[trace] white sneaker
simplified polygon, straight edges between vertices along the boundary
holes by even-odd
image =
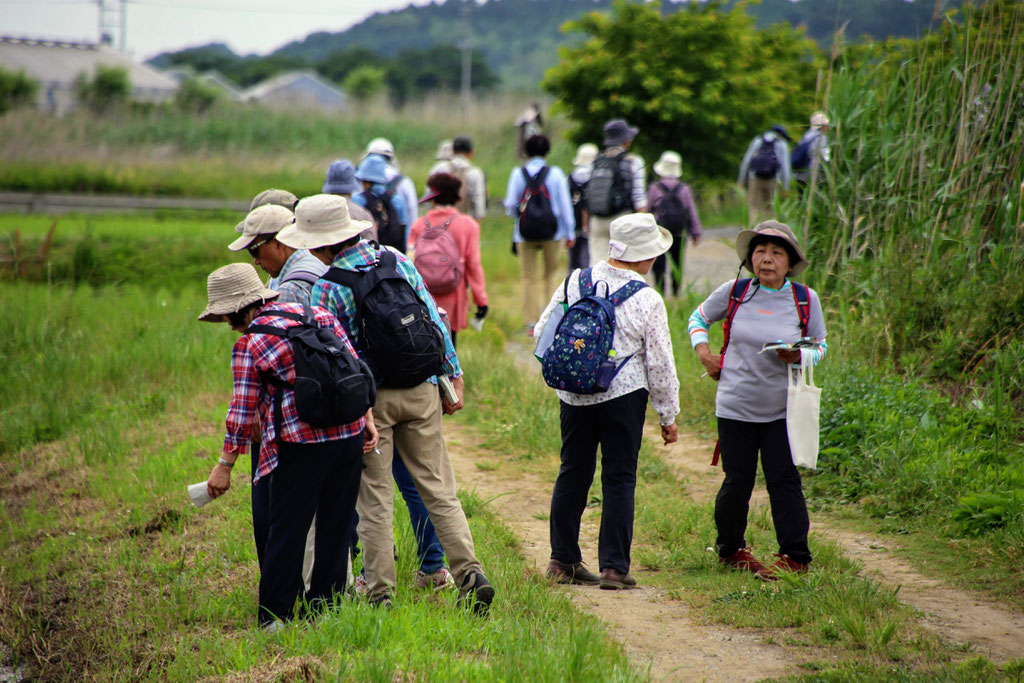
[[[449,570],[445,567],[441,567],[438,571],[428,574],[422,571],[417,571],[416,576],[416,583],[418,589],[431,588],[436,592],[447,589],[455,586],[455,581]]]

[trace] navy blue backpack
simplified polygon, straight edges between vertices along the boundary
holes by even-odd
[[[647,286],[644,282],[633,280],[609,295],[607,282],[601,281],[595,284],[592,279],[592,269],[582,269],[579,278],[580,298],[570,305],[558,326],[551,346],[545,351],[541,362],[543,378],[550,387],[578,394],[592,394],[606,391],[612,380],[632,356],[627,357],[617,363],[612,347],[615,328],[616,308],[634,294]],[[597,291],[600,284],[605,284],[605,295],[601,296]]]

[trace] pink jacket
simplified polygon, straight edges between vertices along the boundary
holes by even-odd
[[[411,229],[408,242],[411,259],[414,255],[416,241],[426,228],[427,220],[432,227],[439,227],[451,218],[448,229],[454,238],[462,255],[464,264],[464,285],[459,287],[453,292],[443,295],[435,295],[436,304],[447,312],[453,331],[459,331],[468,327],[469,315],[469,297],[467,286],[472,290],[474,304],[478,307],[487,305],[485,277],[481,262],[480,247],[480,227],[476,220],[459,212],[453,207],[439,207],[431,210],[424,216],[416,220]]]

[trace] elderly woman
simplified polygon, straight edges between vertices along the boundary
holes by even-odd
[[[429,229],[445,229],[454,240],[462,264],[461,279],[451,291],[437,291],[427,282],[428,289],[434,297],[438,306],[446,311],[449,317],[453,346],[456,341],[457,332],[466,328],[468,324],[469,296],[467,286],[471,291],[476,310],[475,319],[482,321],[488,310],[485,277],[481,261],[480,244],[480,226],[475,219],[458,211],[454,206],[459,199],[462,182],[455,176],[442,172],[431,175],[427,181],[428,191],[420,203],[431,202],[432,208],[425,216],[418,218],[411,228],[409,243],[416,266],[421,267],[415,256],[418,241]]]
[[[809,363],[819,363],[826,351],[826,332],[820,301],[815,291],[790,281],[789,276],[799,275],[809,265],[790,227],[775,221],[766,221],[738,235],[736,250],[743,264],[755,277],[724,282],[691,314],[689,325],[690,340],[709,376],[718,381],[716,411],[724,481],[714,503],[719,561],[733,568],[754,573],[759,578],[772,581],[780,570],[806,572],[812,559],[808,544],[809,519],[799,474],[792,461],[786,427],[787,371],[807,353]],[[769,568],[758,561],[747,547],[745,535],[750,497],[754,486],[759,451],[779,547],[776,562]],[[726,342],[722,355],[711,354],[708,345],[708,328],[714,321],[725,320]],[[808,336],[818,340],[817,348],[760,353],[765,343],[792,342]]]
[[[353,422],[317,428],[299,419],[292,387],[296,376],[295,353],[287,337],[255,331],[256,326],[286,329],[301,323],[303,305],[277,302],[278,292],[265,288],[252,264],[236,263],[215,270],[208,278],[208,306],[199,317],[199,321],[226,322],[241,335],[232,350],[233,395],[227,415],[223,452],[208,478],[207,491],[214,498],[229,491],[231,470],[239,456],[248,449],[250,434],[258,414],[262,442],[258,466],[252,473],[253,482],[266,478],[270,485],[270,526],[260,577],[258,623],[272,631],[290,618],[302,583],[301,574],[306,535],[315,514],[317,518],[316,556],[307,599],[311,602],[327,602],[345,590],[347,559],[348,536],[359,487],[364,454],[374,450],[378,438],[370,410]],[[336,318],[321,308],[313,308],[316,323],[331,330],[347,352],[356,355],[343,328]]]

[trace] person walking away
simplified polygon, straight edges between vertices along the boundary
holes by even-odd
[[[309,424],[300,417],[295,393],[296,355],[287,337],[256,331],[260,328],[285,330],[299,324],[306,309],[299,304],[277,303],[278,293],[263,286],[252,264],[234,263],[216,270],[208,276],[208,305],[198,318],[202,322],[226,322],[241,335],[232,351],[233,396],[227,414],[223,450],[207,481],[207,491],[214,498],[229,491],[231,468],[248,446],[253,429],[259,430],[261,445],[258,467],[252,472],[255,484],[266,479],[269,495],[269,527],[264,556],[260,569],[258,623],[267,630],[275,630],[290,619],[302,584],[299,579],[307,530],[317,515],[316,558],[306,600],[314,604],[326,604],[344,593],[347,573],[346,552],[349,526],[354,512],[364,454],[374,450],[379,439],[370,407],[357,408],[357,419],[327,426]],[[330,331],[342,351],[355,358],[355,351],[339,321],[322,308],[311,308],[316,324]],[[373,401],[365,394],[363,406]]]
[[[571,305],[587,294],[622,298],[615,309],[612,349],[621,364],[605,391],[591,394],[579,394],[558,390],[562,439],[561,464],[553,491],[550,516],[551,559],[546,576],[560,583],[596,585],[606,589],[634,588],[637,581],[629,574],[637,464],[648,398],[658,415],[665,444],[672,443],[678,439],[675,418],[679,411],[679,390],[664,300],[644,280],[658,255],[665,253],[673,240],[669,232],[656,224],[652,214],[631,214],[617,218],[610,226],[610,253],[607,260],[573,273],[564,285],[558,285],[537,324],[544,325],[555,308],[567,299]],[[586,508],[595,471],[598,446],[601,451],[602,479],[602,505],[598,552],[599,577],[585,567],[578,541],[581,517]]]
[[[369,222],[371,226],[364,231],[361,236],[365,239],[377,241],[377,228],[371,213],[363,207],[355,204],[351,200],[352,195],[363,192],[363,185],[355,176],[355,168],[348,159],[340,159],[332,162],[328,167],[325,180],[322,186],[322,193],[338,195],[346,199],[352,220]]]
[[[396,193],[395,189],[388,187],[386,172],[387,167],[384,157],[373,154],[362,160],[354,176],[362,183],[363,191],[352,197],[352,203],[370,211],[377,228],[378,240],[383,245],[392,247],[405,254],[407,246],[407,208],[401,195]]]
[[[599,151],[596,145],[592,143],[585,143],[580,145],[573,161],[574,168],[568,177],[570,196],[573,207],[575,224],[575,242],[568,252],[568,263],[569,273],[579,268],[586,268],[590,265],[589,252],[589,244],[587,236],[587,225],[589,217],[585,207],[584,197],[586,185],[590,177],[590,168]]]
[[[830,154],[827,134],[831,125],[828,117],[823,111],[816,111],[810,118],[810,126],[794,150],[791,160],[794,178],[801,193],[811,181],[816,182],[821,178],[820,164],[829,164]]]
[[[683,288],[686,238],[691,239],[695,248],[702,240],[702,229],[692,191],[688,185],[679,181],[682,172],[680,154],[665,150],[653,168],[660,178],[648,188],[648,204],[658,224],[668,229],[673,238],[673,242],[667,253],[659,256],[654,263],[653,270],[658,293],[664,293],[665,277],[667,266],[667,257],[671,257],[671,291],[677,297]]]
[[[431,202],[432,208],[414,224],[410,232],[411,256],[436,304],[448,312],[452,342],[456,347],[457,334],[469,325],[469,289],[476,307],[475,320],[483,321],[488,311],[485,276],[481,261],[480,244],[480,227],[476,220],[459,212],[456,207],[460,196],[461,183],[458,177],[444,173],[434,173],[427,181],[428,192],[421,202]]]
[[[394,146],[387,138],[375,138],[369,142],[360,162],[370,155],[377,155],[383,157],[387,165],[385,171],[387,188],[393,190],[402,197],[403,202],[408,212],[406,228],[406,235],[412,221],[416,217],[418,194],[414,183],[410,177],[401,173]]]
[[[757,136],[751,141],[741,163],[737,184],[747,193],[749,221],[748,225],[752,225],[770,216],[773,196],[775,192],[777,182],[781,182],[783,188],[788,191],[790,179],[790,156],[787,142],[791,140],[785,127],[781,125],[775,125],[769,130]]]
[[[545,158],[550,150],[550,143],[544,135],[534,135],[525,142],[525,150],[529,157],[525,165],[513,169],[509,178],[504,204],[508,215],[516,218],[513,233],[513,251],[519,255],[521,267],[523,295],[523,320],[527,333],[532,335],[535,323],[542,310],[541,293],[553,289],[558,279],[558,266],[559,250],[562,244],[571,249],[574,244],[575,222],[566,178],[560,167],[547,165]],[[538,257],[542,263],[538,269]]]
[[[450,159],[435,164],[430,170],[429,176],[442,172],[454,176],[459,179],[462,187],[462,193],[455,207],[458,211],[479,221],[486,217],[486,206],[487,202],[485,177],[483,171],[472,163],[472,158],[474,153],[472,141],[468,136],[457,136],[452,143],[452,155]]]
[[[754,279],[734,279],[719,286],[689,317],[690,340],[709,376],[717,381],[716,414],[724,480],[715,501],[716,546],[721,564],[771,580],[781,571],[807,572],[812,559],[808,543],[809,519],[799,473],[792,461],[786,426],[787,383],[792,364],[799,364],[803,355],[809,363],[818,364],[827,352],[826,331],[820,300],[815,291],[789,279],[802,273],[809,265],[790,227],[777,221],[766,221],[740,233],[736,245],[737,254]],[[777,561],[768,568],[753,555],[745,537],[750,498],[755,482],[759,452],[778,544]],[[818,340],[818,347],[761,354],[765,341],[793,342],[808,336]],[[727,340],[720,355],[712,354],[707,341],[710,324],[723,319]]]
[[[585,195],[586,208],[589,214],[588,233],[590,263],[594,264],[607,258],[610,223],[620,216],[648,210],[646,191],[646,171],[643,159],[628,151],[639,129],[629,126],[625,119],[611,119],[604,126],[604,150],[591,165],[591,174]]]
[[[374,606],[389,607],[396,587],[392,511],[392,459],[396,446],[423,500],[451,566],[461,603],[471,603],[476,612],[486,612],[495,594],[476,556],[471,533],[456,492],[454,473],[445,444],[441,422],[442,412],[450,414],[462,409],[463,383],[462,371],[448,332],[444,329],[434,301],[409,258],[397,250],[358,239],[363,226],[349,219],[346,203],[341,198],[319,195],[304,199],[296,208],[297,223],[279,235],[281,242],[306,249],[332,267],[314,287],[310,298],[317,304],[335,313],[362,357],[368,362],[379,384],[374,416],[381,437],[378,450],[366,455],[358,502],[359,534],[363,544],[368,599]],[[448,376],[458,401],[440,395],[436,375]],[[406,315],[388,315],[397,304]]]

